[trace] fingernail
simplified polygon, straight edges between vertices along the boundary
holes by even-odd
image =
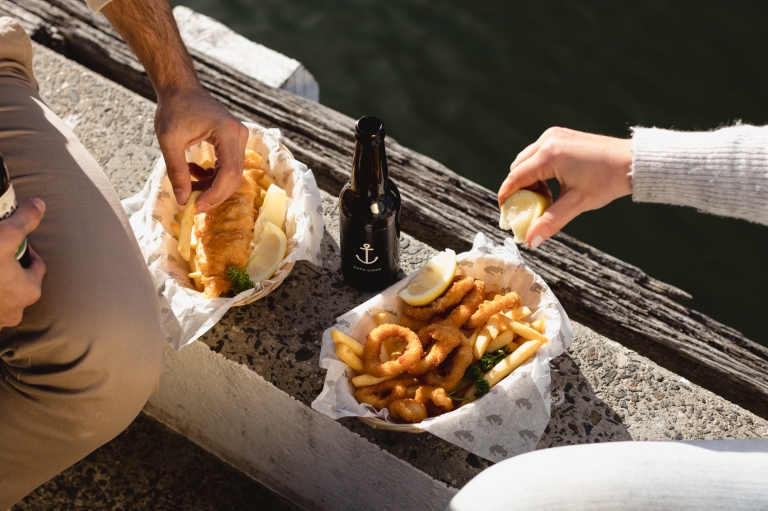
[[[532,239],[529,245],[531,249],[536,249],[545,241],[543,237],[542,236],[537,234]]]
[[[188,196],[185,193],[183,189],[179,188],[174,188],[173,190],[176,200],[178,204],[185,204]]]
[[[204,212],[208,211],[211,209],[211,205],[207,203],[203,202],[201,203],[197,203],[197,211]]]
[[[32,198],[31,200],[32,202],[38,210],[42,213],[44,213],[46,209],[46,205],[45,204],[41,199],[37,198]]]

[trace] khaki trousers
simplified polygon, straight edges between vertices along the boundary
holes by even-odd
[[[15,20],[0,17],[0,151],[7,162],[19,202],[35,196],[43,199],[47,207],[42,224],[27,238],[48,266],[40,301],[25,310],[23,321],[18,327],[0,329],[0,510],[6,509],[46,481],[116,436],[135,418],[150,395],[156,390],[163,365],[163,338],[156,292],[116,193],[100,167],[63,122],[40,100],[32,69],[32,47],[28,37]]]

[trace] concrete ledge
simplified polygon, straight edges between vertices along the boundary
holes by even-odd
[[[370,504],[365,476],[355,473],[368,462],[334,450],[358,450],[388,469],[379,485],[392,498],[391,481],[407,474],[421,491],[433,495],[436,502],[444,502],[452,492],[438,481],[459,489],[488,463],[429,434],[406,435],[372,429],[351,418],[334,424],[307,408],[320,390],[325,372],[318,368],[319,334],[334,318],[370,296],[345,287],[338,269],[338,217],[335,199],[323,193],[327,232],[323,241],[324,269],[300,263],[277,292],[251,305],[232,310],[188,352],[170,355],[162,390],[146,409],[221,457],[256,477],[273,477],[266,484],[292,497],[303,494],[308,466],[324,467],[318,481],[351,477],[353,496],[341,495],[314,481],[302,504],[321,509],[338,509],[338,503],[325,500],[331,495],[344,503]],[[618,440],[768,438],[768,422],[686,381],[635,353],[577,324],[575,342],[567,353],[553,361],[553,414],[539,447]],[[160,151],[152,133],[153,104],[37,45],[35,63],[42,94],[61,117],[67,120],[92,154],[101,162],[122,198],[139,190]],[[403,268],[409,273],[435,252],[407,235],[403,238]],[[180,403],[202,413],[190,413],[179,410]],[[294,452],[295,442],[303,442],[305,452]],[[289,445],[277,445],[285,437]],[[411,467],[392,459],[392,454]],[[327,464],[330,455],[337,461]]]
[[[217,21],[183,6],[178,6],[172,9],[183,40],[188,47],[219,61],[267,85],[285,90],[314,101],[319,101],[319,85],[310,72],[299,62],[243,37]]]
[[[255,372],[212,351],[204,343],[196,342],[180,352],[168,354],[159,392],[152,397],[144,411],[307,510],[400,510],[407,509],[442,510],[449,503],[454,491],[349,431],[334,421],[313,411],[266,381]]]

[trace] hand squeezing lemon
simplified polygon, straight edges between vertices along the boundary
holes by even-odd
[[[405,289],[401,290],[398,294],[405,302],[412,306],[420,306],[428,304],[440,296],[448,287],[453,282],[457,267],[456,255],[454,251],[449,248],[433,257],[425,266],[420,269]]]
[[[547,198],[540,194],[529,190],[519,190],[507,198],[502,205],[500,215],[500,228],[507,230],[512,229],[514,236],[514,241],[519,244],[524,243],[526,238],[527,231],[532,223],[541,216],[551,203]]]

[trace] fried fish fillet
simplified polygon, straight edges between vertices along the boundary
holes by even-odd
[[[257,181],[265,175],[259,168],[246,169],[243,172],[241,187],[213,211],[196,215],[193,231],[193,238],[196,242],[194,258],[196,269],[202,273],[200,279],[204,289],[204,295],[209,298],[214,298],[228,292],[232,282],[226,277],[226,270],[231,266],[242,268],[247,264],[251,251],[251,244],[257,213],[256,200],[263,193]]]

